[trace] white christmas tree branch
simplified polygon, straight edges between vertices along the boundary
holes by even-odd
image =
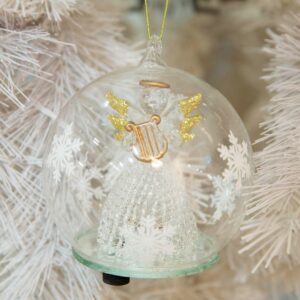
[[[241,252],[249,252],[258,258],[253,272],[261,266],[269,267],[274,260],[283,261],[289,261],[296,265],[300,263],[300,255],[298,250],[300,246],[300,191],[299,187],[300,163],[299,153],[300,145],[300,104],[299,100],[300,90],[300,43],[299,39],[300,31],[300,15],[291,14],[280,28],[278,33],[270,33],[269,46],[265,49],[272,57],[265,79],[270,82],[269,89],[273,96],[267,108],[268,118],[262,125],[265,129],[259,142],[263,142],[267,145],[257,156],[257,173],[253,186],[253,193],[247,207],[247,219],[242,228],[244,232],[243,237],[245,244]]]
[[[1,97],[0,108],[2,112],[9,110],[12,104],[20,107],[24,107],[24,103],[28,102],[28,98],[26,95],[25,91],[28,87],[28,81],[32,78],[36,77],[45,78],[50,74],[40,69],[37,57],[43,55],[47,56],[51,55],[43,43],[52,40],[48,33],[38,28],[31,28],[23,30],[13,30],[2,28],[0,28],[0,89]]]
[[[70,14],[76,10],[76,6],[79,1],[75,0],[63,0],[65,1],[50,0],[2,0],[0,6],[0,10],[2,10],[8,14],[15,14],[24,18],[28,18],[37,19],[45,15],[50,21],[59,22],[65,17],[70,16]]]

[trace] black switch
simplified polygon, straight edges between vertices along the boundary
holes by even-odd
[[[129,284],[130,280],[130,278],[129,277],[125,277],[109,274],[107,273],[103,273],[103,282],[110,285],[115,286],[120,286]]]

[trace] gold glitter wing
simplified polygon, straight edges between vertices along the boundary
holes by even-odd
[[[111,107],[113,109],[121,115],[124,116],[126,116],[128,112],[128,108],[129,106],[127,101],[118,97],[114,95],[113,95],[111,91],[110,91],[106,93],[106,97],[109,102],[109,104]]]
[[[196,114],[191,116],[190,114],[198,108],[200,104],[202,99],[202,95],[199,93],[194,96],[186,99],[181,100],[179,104],[180,111],[182,112],[184,118],[182,122],[180,124],[179,131],[183,142],[187,142],[192,140],[193,138],[194,140],[195,135],[190,132],[194,126],[195,126],[200,122],[202,118],[200,114]]]
[[[110,91],[106,93],[106,98],[108,101],[111,108],[116,111],[119,115],[110,114],[108,117],[109,120],[113,126],[117,131],[114,135],[114,138],[119,141],[123,140],[125,136],[125,127],[128,122],[127,117],[128,110],[129,106],[127,101],[116,96]]]
[[[201,102],[202,97],[203,96],[199,93],[194,96],[186,99],[181,100],[179,106],[180,104],[180,109],[184,116],[184,117],[188,117],[190,113],[197,109]]]

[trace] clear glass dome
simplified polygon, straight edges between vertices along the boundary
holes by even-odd
[[[48,146],[44,166],[44,184],[51,211],[60,230],[72,245],[75,258],[82,263],[94,269],[114,275],[145,278],[157,278],[188,275],[202,271],[216,263],[220,249],[228,243],[239,227],[243,216],[243,199],[241,191],[251,178],[252,168],[249,138],[242,122],[227,100],[216,90],[204,82],[182,71],[166,66],[160,59],[159,43],[151,42],[145,58],[139,66],[118,71],[97,79],[74,96],[63,109],[56,121],[48,138]]]

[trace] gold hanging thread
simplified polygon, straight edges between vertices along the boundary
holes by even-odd
[[[165,5],[163,17],[159,39],[162,40],[163,38],[164,33],[165,29],[166,20],[169,3],[169,0],[166,0],[165,3]],[[149,14],[148,4],[148,0],[145,0],[145,11],[146,21],[148,36],[149,40],[151,39],[153,35],[152,36],[151,30]]]

